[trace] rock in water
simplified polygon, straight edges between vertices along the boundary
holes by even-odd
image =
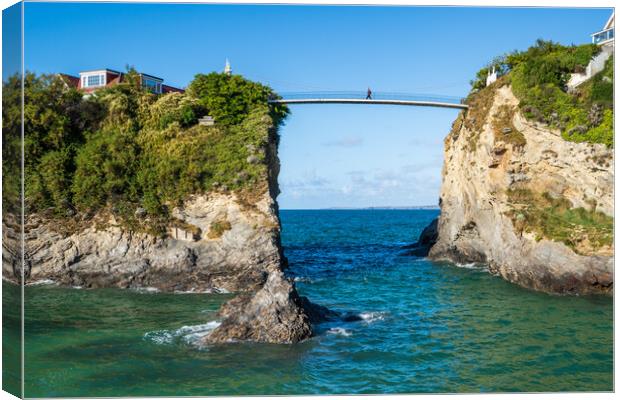
[[[287,280],[281,271],[274,271],[269,274],[267,281],[263,287],[253,295],[245,294],[232,299],[221,308],[220,315],[223,319],[221,325],[204,338],[206,343],[216,343],[240,341],[251,341],[271,343],[295,343],[308,338],[312,335],[312,328],[310,319],[304,309],[302,300],[296,291],[292,283]]]
[[[429,252],[431,247],[436,243],[438,235],[437,226],[438,222],[438,218],[436,218],[426,227],[425,227],[416,243],[405,247],[408,249],[407,254],[408,254],[420,257],[426,257]]]

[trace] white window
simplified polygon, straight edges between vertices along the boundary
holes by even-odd
[[[148,78],[144,77],[142,79],[142,83],[143,87],[144,87],[151,92],[158,94],[162,93],[161,92],[161,82]]]
[[[97,74],[93,75],[88,75],[83,77],[83,82],[82,82],[84,87],[93,87],[104,86],[105,84],[105,74]]]

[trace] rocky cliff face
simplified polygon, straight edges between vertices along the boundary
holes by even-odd
[[[117,223],[112,215],[99,215],[84,229],[67,235],[59,232],[54,223],[35,216],[28,217],[25,230],[27,276],[26,283],[47,279],[66,285],[92,288],[115,286],[125,288],[152,287],[167,291],[242,291],[253,290],[262,285],[270,271],[279,268],[279,224],[270,195],[266,191],[252,208],[244,209],[236,195],[217,193],[195,196],[187,200],[182,208],[175,208],[172,213],[178,224],[169,228],[168,237],[160,238],[147,234],[129,231]]]
[[[214,192],[188,197],[182,206],[172,209],[173,224],[169,225],[166,237],[157,237],[146,233],[131,231],[117,222],[111,213],[101,213],[72,228],[38,215],[27,215],[25,227],[25,284],[49,279],[62,285],[87,288],[109,287],[132,288],[156,288],[163,291],[235,292],[242,293],[223,307],[220,313],[223,322],[212,334],[208,342],[222,342],[234,340],[251,340],[269,342],[296,342],[312,335],[311,319],[307,314],[313,312],[308,301],[299,297],[293,284],[285,278],[283,272],[284,260],[280,245],[280,225],[275,198],[278,194],[277,177],[279,170],[276,133],[272,131],[264,152],[267,165],[267,174],[262,185],[251,194],[243,193]],[[3,249],[3,278],[15,282],[20,280],[21,271],[19,229],[10,229],[15,223],[9,224],[5,218]]]
[[[490,271],[512,282],[541,291],[564,293],[607,293],[613,290],[613,231],[608,224],[613,213],[613,151],[602,145],[566,142],[555,130],[526,120],[518,111],[518,102],[508,85],[498,82],[481,93],[470,105],[470,109],[459,116],[445,142],[445,156],[441,197],[441,213],[438,223],[438,237],[429,254],[432,259],[446,259],[460,263],[480,262],[488,264]],[[587,224],[593,220],[603,223]]]

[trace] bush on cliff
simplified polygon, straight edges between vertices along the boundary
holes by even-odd
[[[21,206],[20,194],[21,190],[21,108],[22,104],[21,95],[21,79],[19,75],[12,75],[7,81],[3,83],[2,104],[2,204],[3,218],[8,218],[9,214],[19,214]]]
[[[137,82],[135,71],[129,70],[126,83],[103,89],[86,98],[77,90],[70,88],[57,76],[27,74],[25,78],[25,200],[29,212],[44,212],[49,216],[92,215],[105,208],[133,228],[162,232],[169,217],[170,206],[178,205],[189,195],[218,190],[250,191],[263,188],[267,178],[266,149],[271,129],[282,123],[288,112],[284,106],[271,107],[266,100],[276,95],[268,88],[236,76],[205,75],[218,82],[218,90],[201,90],[204,79],[199,74],[191,85],[194,90],[157,96],[142,89]],[[15,76],[3,83],[4,99],[13,99],[15,104],[3,108],[3,136],[12,140],[6,148],[19,148],[20,118],[20,80]],[[197,119],[208,113],[220,116],[214,126],[200,126]],[[17,203],[19,180],[15,181],[15,190],[3,192],[12,202]],[[145,208],[147,215],[140,217],[134,215],[138,208]],[[233,93],[230,102],[235,106],[226,103],[224,93]]]
[[[595,254],[600,251],[608,251],[613,244],[613,218],[593,209],[588,210],[582,207],[573,208],[571,202],[562,197],[555,198],[547,193],[536,193],[526,188],[520,188],[507,190],[508,199],[513,206],[513,210],[509,214],[517,230],[535,233],[537,240],[544,238],[563,243],[571,248],[577,253],[587,255]]]
[[[583,84],[576,93],[567,93],[566,85],[572,73],[584,71],[589,62],[599,51],[598,46],[591,44],[576,46],[565,46],[548,41],[538,40],[536,44],[525,51],[517,51],[494,60],[492,64],[501,75],[506,75],[505,80],[511,83],[513,91],[520,101],[520,107],[526,117],[542,122],[559,129],[566,140],[577,142],[602,143],[609,147],[613,146],[613,131],[611,123],[613,119],[613,57],[607,61],[605,70],[598,74],[589,81]],[[477,90],[484,86],[484,79],[491,65],[479,70],[476,81],[472,81],[472,88]]]
[[[228,125],[240,123],[250,112],[255,106],[267,104],[268,99],[277,97],[270,88],[261,84],[247,80],[238,75],[230,76],[213,72],[209,74],[197,74],[188,87],[188,93],[195,98],[199,99],[199,103],[204,106],[215,120]],[[285,105],[271,105],[270,113],[275,124],[279,125],[288,114],[288,109]]]

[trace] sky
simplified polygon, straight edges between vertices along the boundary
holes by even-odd
[[[44,3],[34,2],[25,4],[25,69],[38,73],[61,72],[75,74],[85,70],[107,68],[123,70],[130,64],[140,71],[164,78],[164,83],[185,88],[195,74],[222,71],[227,57],[235,73],[268,85],[280,92],[328,90],[347,90],[422,93],[465,97],[470,89],[469,82],[478,70],[496,55],[528,47],[540,38],[567,44],[582,44],[590,41],[590,34],[601,29],[611,13],[611,9],[432,7],[241,5],[175,4]],[[280,131],[281,141],[279,152],[281,163],[279,204],[282,209],[437,205],[439,195],[443,157],[443,141],[458,110],[419,107],[365,105],[292,105],[291,114]]]

